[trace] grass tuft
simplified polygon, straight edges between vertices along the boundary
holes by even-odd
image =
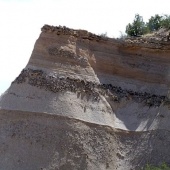
[[[152,165],[147,164],[145,168],[143,169],[146,170],[170,170],[170,168],[166,163],[162,163],[161,165],[157,167]]]

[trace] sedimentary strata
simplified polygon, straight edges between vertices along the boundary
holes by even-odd
[[[11,169],[22,170],[38,169],[45,170],[132,170],[139,170],[148,163],[158,165],[164,162],[170,164],[170,126],[169,122],[170,118],[170,78],[169,74],[170,66],[170,44],[164,36],[168,30],[162,36],[152,37],[143,37],[123,39],[114,39],[96,35],[84,30],[76,30],[65,27],[44,25],[40,36],[36,42],[30,59],[26,67],[21,73],[13,82],[10,87],[0,99],[0,151],[2,152],[0,159],[0,169],[11,170]]]
[[[162,104],[170,103],[167,97],[165,96],[158,95],[146,93],[147,92],[143,93],[136,92],[132,90],[124,90],[120,87],[113,86],[112,84],[97,84],[93,82],[90,82],[78,79],[72,79],[68,77],[56,77],[47,75],[46,73],[41,70],[37,70],[27,69],[28,70],[23,70],[13,83],[18,83],[18,84],[27,82],[29,84],[36,87],[51,91],[55,93],[60,92],[70,91],[72,92],[79,93],[83,92],[89,95],[95,100],[100,100],[100,95],[108,96],[111,100],[111,101],[120,102],[121,99],[124,98],[127,100],[133,99],[136,102],[143,103],[151,107],[158,107]]]
[[[67,49],[64,49],[60,48],[62,49],[55,47],[50,47],[48,50],[49,55],[57,57],[63,57],[61,58],[71,59],[78,62],[76,63],[82,66],[84,66],[82,65],[86,66],[88,65],[88,61],[87,58],[86,58],[82,56],[78,56],[73,52],[65,50]]]

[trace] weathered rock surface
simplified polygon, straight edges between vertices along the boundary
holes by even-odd
[[[47,170],[106,170],[104,169],[113,170],[140,170],[147,162],[156,165],[162,162],[170,163],[170,99],[169,91],[170,81],[170,42],[162,40],[151,40],[147,41],[143,39],[129,40],[124,41],[112,39],[95,35],[84,30],[75,30],[64,27],[56,27],[45,25],[42,29],[42,33],[36,42],[29,62],[26,67],[16,79],[12,82],[11,86],[0,99],[0,150],[2,154],[0,156],[0,169],[11,170],[11,169],[22,170],[36,170],[40,169]]]

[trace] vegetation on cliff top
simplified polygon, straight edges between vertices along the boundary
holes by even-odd
[[[133,36],[139,36],[155,31],[160,30],[158,29],[163,28],[170,29],[170,15],[160,15],[156,14],[155,16],[151,16],[151,17],[148,22],[145,23],[143,20],[143,17],[138,14],[136,14],[134,19],[132,23],[129,23],[126,27],[126,31],[124,31],[128,34],[126,35]]]
[[[170,168],[166,163],[162,163],[161,165],[157,167],[152,165],[149,165],[147,164],[144,170],[170,170]]]

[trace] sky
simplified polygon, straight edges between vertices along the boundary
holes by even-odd
[[[41,31],[41,27],[45,24],[53,25],[56,26],[60,25],[65,26],[76,29],[84,29],[94,33],[99,34],[107,32],[107,36],[116,38],[120,36],[120,32],[124,33],[127,24],[133,21],[135,14],[138,13],[143,17],[144,21],[146,21],[152,16],[156,14],[169,14],[169,0],[100,0],[0,0],[0,95],[8,88],[13,80],[18,76],[21,71],[27,64],[31,55],[35,42],[39,36]]]

